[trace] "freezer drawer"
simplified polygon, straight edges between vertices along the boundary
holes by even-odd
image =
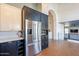
[[[38,54],[41,50],[41,42],[37,42],[31,45],[26,47],[26,55],[28,56],[32,56]]]

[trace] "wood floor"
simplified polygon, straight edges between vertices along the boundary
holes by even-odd
[[[44,50],[40,53],[36,56],[79,56],[79,43],[75,43],[64,40],[60,41],[56,41],[52,40],[50,43],[48,48]]]

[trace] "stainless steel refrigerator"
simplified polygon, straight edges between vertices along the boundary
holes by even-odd
[[[29,56],[38,55],[36,54],[40,53],[41,49],[41,22],[39,21],[34,21],[26,19],[26,23],[25,21],[26,25],[25,27],[26,29],[25,33],[26,31],[26,37],[25,35],[26,39],[25,37],[26,43],[26,55]]]

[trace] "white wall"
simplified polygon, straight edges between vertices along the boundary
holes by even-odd
[[[48,11],[51,10],[53,10],[56,14],[57,8],[57,4],[53,3],[42,3],[42,12],[46,14],[48,14]]]
[[[16,7],[22,9],[23,6],[26,6],[36,10],[36,3],[6,3],[8,4]]]
[[[60,16],[61,16],[61,20],[65,21],[78,20],[79,20],[79,3],[69,3],[71,4],[66,3],[64,4],[58,4],[58,8]]]

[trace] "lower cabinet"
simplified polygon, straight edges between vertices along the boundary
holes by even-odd
[[[0,43],[0,56],[23,56],[24,54],[24,40],[20,40],[18,41],[14,41],[2,43]]]
[[[70,35],[68,34],[64,34],[64,38],[65,40],[70,39]]]
[[[42,36],[41,43],[41,48],[42,50],[47,48],[48,46],[48,39],[46,35],[44,36]]]

